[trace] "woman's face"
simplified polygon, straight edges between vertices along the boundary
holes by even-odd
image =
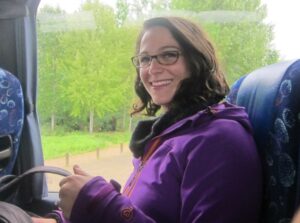
[[[189,71],[186,62],[181,53],[182,50],[177,41],[173,37],[168,29],[160,26],[156,26],[148,29],[144,34],[141,40],[140,49],[139,55],[152,56],[161,55],[159,59],[163,61],[170,59],[173,60],[172,57],[176,56],[176,53],[179,53],[178,60],[173,64],[169,65],[165,65],[161,64],[157,61],[157,57],[153,57],[149,65],[149,66],[139,68],[140,70],[140,77],[143,84],[145,88],[150,95],[154,103],[161,106],[165,109],[168,109],[168,106],[172,100],[178,88],[181,81],[189,76]],[[145,57],[146,62],[148,57]]]

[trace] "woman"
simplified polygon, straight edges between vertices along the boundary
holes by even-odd
[[[62,211],[51,215],[57,218],[59,222],[67,222],[64,218],[73,223],[105,222],[180,223],[200,222],[211,223],[221,222],[228,223],[238,222],[249,223],[258,222],[261,203],[262,185],[261,166],[252,135],[249,121],[244,109],[222,102],[228,91],[228,87],[216,57],[214,48],[200,27],[185,19],[176,17],[157,17],[146,21],[137,41],[136,54],[132,59],[137,71],[135,90],[141,102],[135,109],[133,113],[145,111],[147,115],[154,116],[160,108],[164,111],[161,116],[155,119],[140,122],[133,133],[130,146],[134,156],[134,170],[127,183],[122,194],[118,192],[115,182],[108,183],[101,177],[92,177],[83,172],[78,166],[74,167],[74,175],[63,179],[60,183],[60,207]]]

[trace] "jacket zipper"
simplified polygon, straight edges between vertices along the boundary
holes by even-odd
[[[124,195],[128,197],[130,197],[134,188],[135,188],[137,182],[139,178],[143,168],[148,160],[151,156],[156,150],[158,147],[161,140],[159,139],[161,138],[156,138],[145,155],[142,157],[141,162],[138,167],[137,170],[131,180],[128,184],[126,188],[124,189],[123,194]]]

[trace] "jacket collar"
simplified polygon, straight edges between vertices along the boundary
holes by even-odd
[[[129,146],[135,158],[142,156],[147,145],[149,141],[155,137],[160,136],[164,136],[168,134],[181,128],[186,125],[193,125],[198,120],[198,116],[202,114],[208,109],[210,110],[208,106],[203,112],[199,106],[191,106],[191,107],[183,109],[179,111],[168,112],[159,117],[155,119],[142,121],[139,122],[133,133]]]

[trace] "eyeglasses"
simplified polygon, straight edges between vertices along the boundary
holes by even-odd
[[[150,65],[152,61],[154,57],[160,65],[171,65],[176,63],[179,57],[180,54],[181,56],[181,52],[177,51],[165,51],[160,54],[149,56],[151,55],[138,55],[131,58],[133,65],[137,68],[144,68],[150,66]]]

